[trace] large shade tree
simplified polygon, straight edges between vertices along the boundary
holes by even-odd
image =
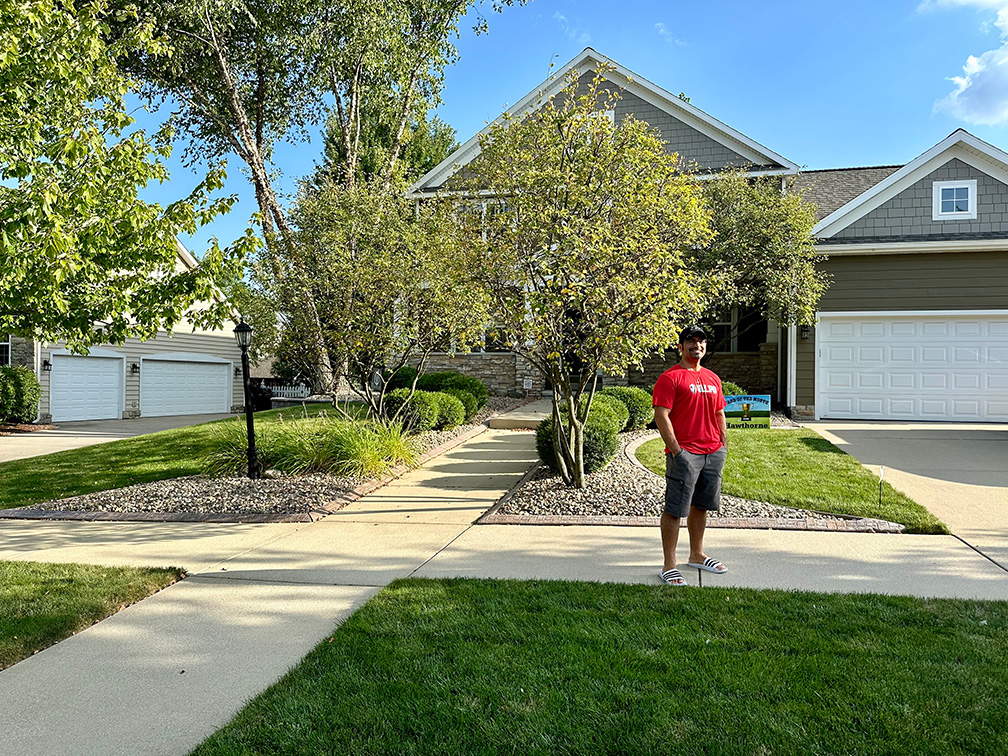
[[[309,273],[302,265],[287,211],[276,189],[275,145],[281,140],[301,141],[327,115],[326,100],[334,100],[331,134],[342,144],[342,184],[353,186],[362,154],[367,153],[368,109],[379,114],[390,132],[382,164],[376,167],[385,191],[392,191],[402,150],[412,130],[438,101],[445,67],[458,56],[452,40],[458,34],[458,24],[472,6],[482,7],[485,0],[336,0],[141,0],[142,13],[176,50],[169,63],[148,55],[131,55],[123,63],[147,83],[149,95],[169,97],[178,110],[178,122],[190,141],[190,157],[237,155],[244,164],[255,189],[260,221],[266,243],[261,262],[275,282],[283,282],[283,296],[274,306],[296,300],[306,328],[301,346],[313,357],[321,384],[328,383],[339,369],[327,351]],[[486,0],[486,5],[498,11],[515,0]],[[478,32],[485,29],[486,21],[481,15],[476,24]]]
[[[104,1],[70,4],[48,0],[0,3],[0,334],[11,333],[47,341],[65,340],[71,348],[154,336],[160,328],[169,329],[185,315],[197,323],[216,326],[229,312],[216,295],[215,284],[228,276],[251,240],[247,238],[226,254],[214,244],[195,269],[178,268],[176,233],[195,231],[198,226],[230,208],[233,198],[210,200],[210,192],[220,187],[224,173],[216,167],[189,196],[165,207],[142,200],[138,194],[150,181],[164,182],[169,176],[163,161],[171,153],[169,126],[151,136],[136,128],[123,100],[131,83],[114,65],[115,58],[140,51],[163,60],[171,52],[149,24],[139,23],[131,11],[112,13]],[[110,21],[122,30],[115,41],[109,41]]]
[[[481,253],[481,267],[492,298],[493,317],[510,348],[529,359],[552,385],[554,442],[561,478],[570,485],[584,486],[583,442],[585,425],[599,372],[620,374],[656,350],[674,344],[679,326],[745,298],[762,270],[763,299],[784,322],[808,321],[822,283],[812,266],[814,256],[807,213],[793,200],[750,189],[745,177],[733,173],[710,182],[698,180],[648,125],[628,115],[615,125],[603,115],[619,98],[604,78],[609,67],[601,66],[588,84],[572,73],[562,93],[522,116],[505,115],[481,136],[481,153],[466,176],[455,179],[453,186],[469,198],[470,237]],[[773,226],[754,231],[749,224],[773,219]],[[733,196],[747,199],[746,204],[725,208]]]

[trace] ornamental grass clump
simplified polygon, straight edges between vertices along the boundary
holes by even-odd
[[[363,478],[380,477],[396,465],[413,465],[417,453],[400,426],[362,421],[351,422],[321,415],[261,426],[256,432],[257,453],[261,470],[273,469],[292,475],[322,473]],[[225,422],[214,428],[215,447],[206,460],[203,471],[211,475],[241,474],[247,467],[247,440],[244,425],[238,422]]]

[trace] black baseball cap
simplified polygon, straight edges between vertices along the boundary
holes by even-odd
[[[707,339],[707,333],[704,328],[696,324],[686,326],[680,333],[677,344],[682,344],[691,338],[698,337],[706,341]]]

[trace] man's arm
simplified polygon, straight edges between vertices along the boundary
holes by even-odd
[[[727,426],[724,408],[721,409],[716,412],[716,418],[720,428],[721,440],[722,444],[727,448]]]
[[[667,407],[654,406],[654,420],[664,442],[666,447],[673,456],[678,455],[682,449],[675,436],[670,417],[671,409]]]

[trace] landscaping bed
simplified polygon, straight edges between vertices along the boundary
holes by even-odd
[[[631,461],[626,449],[643,439],[654,438],[655,431],[645,430],[620,433],[621,448],[609,464],[599,471],[588,475],[585,489],[575,489],[567,486],[545,466],[541,467],[496,510],[495,515],[504,516],[645,518],[658,519],[664,506],[665,480]],[[841,517],[803,509],[785,507],[723,493],[720,511],[710,513],[711,525],[715,519],[758,518],[773,518],[798,520],[843,521]]]
[[[211,515],[217,519],[240,518],[252,515],[305,515],[333,509],[333,501],[338,506],[352,500],[354,489],[369,481],[364,478],[323,474],[289,475],[252,481],[243,476],[214,477],[192,474],[101,490],[34,503],[24,508],[34,512],[98,512],[125,515],[177,514],[184,515]],[[486,405],[468,423],[450,430],[428,431],[412,437],[418,456],[481,428],[487,417],[515,406],[521,401],[505,397],[490,397]],[[302,410],[297,408],[283,411],[288,417]],[[325,412],[325,407],[315,407],[313,413]],[[12,509],[8,515],[18,515],[18,509]],[[86,448],[69,453],[87,452]]]

